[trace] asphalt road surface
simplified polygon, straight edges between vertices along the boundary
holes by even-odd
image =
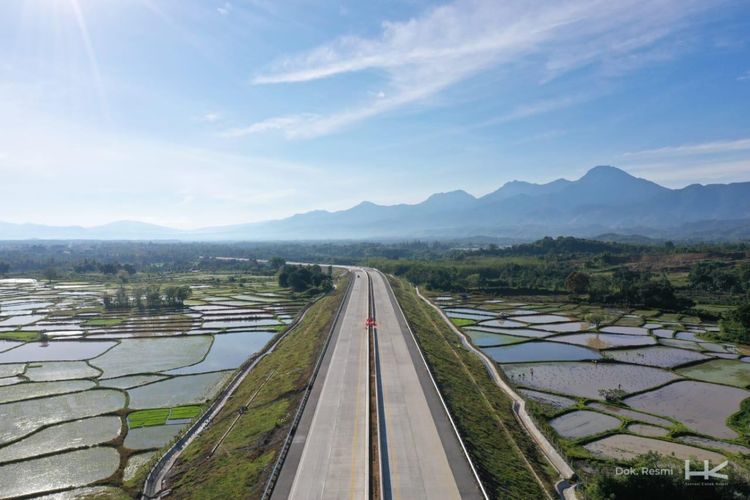
[[[273,498],[312,499],[365,499],[369,496],[368,355],[368,339],[365,321],[368,315],[368,279],[366,273],[357,269],[355,281],[334,333],[334,337],[323,361],[324,365],[316,380],[310,400],[306,406],[299,426],[273,494]]]
[[[396,499],[434,499],[483,498],[470,467],[412,336],[385,278],[377,271],[370,271],[373,287],[377,326],[377,346],[379,357],[381,400],[380,434],[384,497]]]

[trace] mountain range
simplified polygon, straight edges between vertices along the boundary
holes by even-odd
[[[333,212],[318,210],[272,221],[186,230],[181,230],[133,221],[120,221],[94,227],[0,223],[0,240],[21,239],[62,239],[219,240],[322,240],[345,239],[389,240],[400,239],[462,239],[482,236],[510,241],[524,241],[546,236],[567,235],[589,237],[606,234],[635,235],[658,239],[695,240],[737,240],[750,238],[750,182],[705,185],[695,184],[678,189],[670,189],[611,166],[596,166],[576,181],[560,179],[544,184],[513,181],[484,196],[476,197],[462,190],[434,194],[421,203],[414,204],[380,205],[365,201],[349,209]]]

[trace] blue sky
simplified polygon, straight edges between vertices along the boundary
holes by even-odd
[[[473,1],[437,2],[408,1],[340,2],[241,0],[3,0],[0,9],[0,221],[94,225],[126,218],[186,228],[263,220],[315,209],[344,209],[365,199],[379,203],[418,202],[432,193],[460,189],[480,196],[513,179],[543,182],[561,177],[576,178],[596,164],[610,164],[674,188],[693,183],[750,181],[750,6],[747,2],[702,0]]]

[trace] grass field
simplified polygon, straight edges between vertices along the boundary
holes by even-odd
[[[142,410],[133,412],[128,415],[128,424],[131,429],[147,426],[161,425],[165,424],[167,420],[184,419],[192,419],[201,414],[202,407],[197,405],[190,405],[171,408],[165,408]]]
[[[433,373],[490,498],[544,498],[554,494],[553,485],[557,475],[513,416],[511,401],[493,382],[479,358],[461,345],[460,340],[437,313],[418,298],[413,288],[402,280],[391,279],[394,291]],[[524,455],[530,466],[525,465]]]
[[[451,318],[452,323],[458,327],[462,327],[471,325],[475,324],[475,321],[473,320],[461,318]]]
[[[201,434],[186,448],[174,468],[170,482],[171,498],[257,498],[261,495],[277,453],[282,445],[295,412],[335,313],[348,284],[341,280],[335,292],[321,299],[310,308],[301,324],[282,341],[271,354],[264,358],[247,377],[208,429]],[[252,400],[245,412],[214,454],[210,455],[212,449],[229,427],[241,407]]]
[[[128,426],[132,429],[147,426],[161,425],[166,423],[170,410],[169,408],[165,408],[161,409],[153,409],[137,411],[132,413],[128,416]]]
[[[7,340],[13,340],[26,342],[39,340],[41,338],[41,334],[39,332],[23,331],[15,331],[9,332],[0,333],[0,339]]]
[[[121,318],[94,318],[85,322],[82,326],[97,327],[108,327],[120,325],[125,320]]]

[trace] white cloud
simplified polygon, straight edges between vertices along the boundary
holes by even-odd
[[[216,9],[218,13],[225,16],[229,14],[231,12],[232,8],[232,7],[231,3],[227,2],[224,3],[224,4]]]
[[[744,73],[737,78],[738,81],[750,81],[750,70],[749,70]]]
[[[672,146],[626,153],[625,156],[636,157],[678,156],[686,156],[727,153],[750,150],[750,138],[742,138],[744,139],[716,141],[701,143],[688,144],[676,146]]]
[[[692,183],[721,183],[743,181],[750,181],[750,158],[726,161],[706,161],[691,163],[682,163],[663,162],[646,164],[626,165],[627,169],[631,174],[644,177],[656,182],[672,187],[680,188]]]
[[[632,173],[637,173],[655,181],[679,187],[692,183],[729,182],[740,180],[750,181],[750,137],[731,140],[725,140],[670,146],[627,153],[623,155],[623,161]]]
[[[253,80],[255,85],[306,82],[364,70],[373,70],[387,77],[388,87],[382,96],[357,106],[327,115],[301,115],[281,117],[282,121],[265,120],[245,128],[247,134],[279,129],[289,137],[311,137],[331,133],[351,124],[428,98],[455,84],[486,70],[499,67],[505,69],[508,78],[520,76],[511,69],[531,65],[537,73],[537,80],[545,81],[584,66],[606,66],[608,74],[616,74],[643,63],[667,56],[653,48],[685,26],[689,18],[713,5],[715,1],[693,0],[601,0],[541,2],[514,0],[500,3],[494,0],[460,0],[431,10],[418,17],[400,22],[383,22],[380,35],[370,38],[345,36],[304,53],[279,60],[267,71],[256,75]]]
[[[236,138],[251,135],[262,132],[277,130],[291,130],[299,124],[316,119],[316,115],[309,114],[307,115],[297,115],[277,117],[254,123],[248,126],[230,129],[225,131],[221,135],[228,138]]]
[[[218,121],[222,118],[220,114],[218,113],[212,112],[208,112],[210,113],[206,113],[200,117],[200,121],[208,123],[213,123]]]

